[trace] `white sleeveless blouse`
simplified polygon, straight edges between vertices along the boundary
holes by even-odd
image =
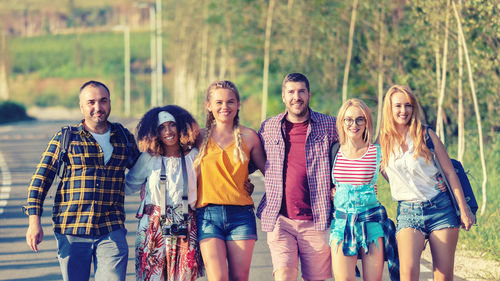
[[[440,192],[434,188],[437,182],[436,175],[439,173],[432,160],[428,161],[422,157],[414,158],[414,148],[412,140],[408,132],[406,139],[406,143],[408,147],[407,151],[403,153],[402,148],[398,146],[390,156],[385,172],[389,179],[392,198],[395,201],[419,201],[430,200]]]

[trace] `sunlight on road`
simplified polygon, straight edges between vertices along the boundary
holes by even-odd
[[[0,151],[0,173],[2,177],[2,179],[0,189],[0,214],[4,213],[4,209],[3,207],[7,205],[7,204],[11,189],[11,175],[6,162],[2,153]]]

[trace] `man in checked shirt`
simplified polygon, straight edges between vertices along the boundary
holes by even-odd
[[[275,280],[297,280],[299,259],[303,280],[324,280],[332,277],[330,250],[328,239],[331,207],[330,190],[331,183],[330,146],[338,140],[335,125],[335,118],[312,111],[309,106],[311,94],[308,79],[301,73],[291,73],[286,76],[282,84],[282,99],[286,107],[286,111],[263,122],[259,131],[267,159],[265,169],[265,186],[266,192],[257,210],[257,216],[261,218],[262,230],[267,232],[267,242],[270,248]]]
[[[109,90],[102,82],[88,81],[80,89],[79,98],[80,108],[84,118],[80,124],[71,127],[70,142],[66,161],[66,168],[56,192],[52,218],[55,235],[58,247],[58,257],[62,274],[64,280],[89,280],[92,261],[94,262],[95,280],[125,280],[128,257],[128,247],[126,239],[124,200],[124,181],[125,169],[131,167],[139,154],[133,135],[119,123],[111,123],[107,121],[111,110]],[[42,157],[30,182],[25,212],[29,217],[29,225],[26,235],[27,244],[36,252],[43,239],[43,231],[40,221],[45,197],[56,175],[57,160],[61,146],[61,131],[54,135]]]

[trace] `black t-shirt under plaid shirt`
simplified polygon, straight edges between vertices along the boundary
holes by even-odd
[[[120,131],[119,124],[110,124],[110,142],[113,147],[112,157],[105,165],[103,151],[91,134],[84,129],[83,122],[78,125],[71,127],[70,144],[68,151],[68,158],[65,175],[57,188],[53,210],[53,218],[54,232],[65,234],[99,236],[124,227],[125,214],[124,207],[124,176],[126,167],[128,158],[125,139]],[[43,154],[29,185],[28,198],[25,208],[28,215],[41,215],[43,210],[43,203],[49,189],[56,175],[57,160],[61,144],[61,132],[57,132],[54,136]],[[133,144],[129,152],[135,160],[139,154],[133,136],[128,130],[124,129],[128,142]]]

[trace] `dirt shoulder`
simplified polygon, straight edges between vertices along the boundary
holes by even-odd
[[[466,280],[474,281],[479,280],[500,280],[500,262],[498,262],[486,259],[480,252],[471,251],[469,250],[457,249],[455,256],[455,263],[454,274]],[[422,255],[424,259],[432,264],[432,257],[430,252],[430,248],[428,245]]]

